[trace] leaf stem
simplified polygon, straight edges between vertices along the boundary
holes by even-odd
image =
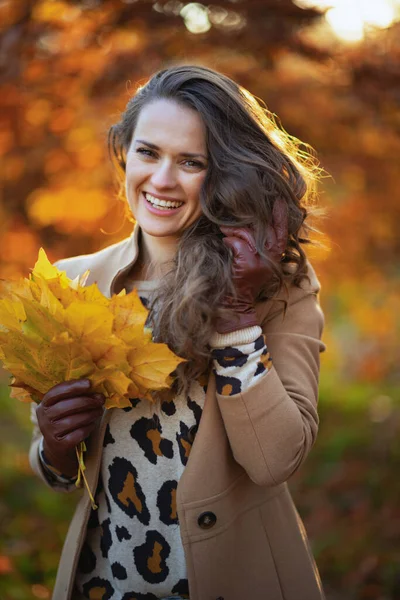
[[[82,479],[88,492],[91,501],[92,509],[96,510],[98,507],[95,502],[93,495],[91,491],[84,472],[86,468],[84,461],[84,453],[86,450],[86,445],[84,441],[83,441],[75,448],[78,461],[78,475],[77,479],[75,483],[76,487],[82,487]]]

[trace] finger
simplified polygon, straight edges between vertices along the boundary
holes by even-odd
[[[249,246],[253,252],[256,252],[256,246],[253,234],[249,229],[223,226],[219,229],[229,238],[233,238],[235,237],[244,240]],[[223,238],[223,242],[226,238]]]
[[[69,416],[62,419],[58,421],[54,424],[54,439],[60,440],[64,438],[67,434],[72,432],[83,427],[85,427],[95,423],[98,418],[102,416],[102,411],[97,409],[90,411],[77,415]]]
[[[275,202],[273,207],[272,214],[273,226],[275,230],[276,236],[276,250],[277,254],[281,255],[285,250],[287,245],[288,235],[288,211],[286,202],[282,198],[278,198]]]
[[[91,384],[88,379],[78,379],[76,380],[70,380],[53,386],[44,396],[41,403],[45,406],[50,406],[61,400],[71,397],[81,395],[90,390]]]
[[[238,260],[247,261],[250,256],[254,256],[255,254],[244,240],[236,237],[226,237],[222,240],[226,246],[232,250],[234,260]]]
[[[277,240],[275,231],[272,225],[268,224],[266,227],[266,235],[265,248],[268,252],[273,253],[274,252],[274,248]]]
[[[67,450],[75,448],[77,446],[91,434],[95,427],[95,423],[80,428],[76,430],[65,435],[62,439],[62,446]]]
[[[247,272],[254,271],[259,265],[260,258],[257,252],[252,251],[246,242],[238,238],[224,238],[227,247],[231,249],[233,254],[233,259],[232,264],[233,270],[232,274],[234,278],[243,277]]]
[[[84,412],[101,408],[105,400],[96,398],[93,396],[82,396],[63,400],[62,400],[51,406],[44,408],[47,419],[51,422],[54,422],[64,417]]]

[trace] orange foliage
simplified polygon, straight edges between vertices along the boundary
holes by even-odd
[[[0,555],[0,574],[4,574],[9,573],[13,570],[12,564],[10,559],[8,556]]]
[[[55,225],[60,231],[69,232],[82,228],[88,232],[88,226],[95,231],[98,227],[98,221],[107,213],[109,206],[109,199],[103,190],[99,189],[85,189],[81,186],[71,186],[56,190],[37,189],[32,195],[28,197],[28,205],[27,210],[29,216],[33,222],[41,226]]]
[[[265,0],[262,12],[258,0],[248,0],[234,8],[239,15],[246,8],[247,27],[227,34],[215,15],[232,12],[232,2],[223,0],[209,10],[214,24],[208,34],[198,35],[187,33],[176,3],[162,1],[157,3],[140,1],[134,3],[106,0],[91,4],[56,0],[7,0],[0,3],[3,52],[8,58],[0,96],[0,111],[4,122],[0,135],[1,173],[5,184],[4,199],[0,206],[1,277],[25,274],[33,264],[40,244],[55,258],[94,251],[126,236],[131,230],[130,222],[124,222],[122,204],[115,200],[116,188],[106,149],[108,125],[117,120],[137,82],[143,82],[148,75],[172,61],[200,62],[227,73],[265,101],[270,109],[279,115],[285,129],[316,148],[324,166],[333,178],[323,180],[321,200],[327,216],[314,224],[327,234],[326,248],[308,250],[323,285],[322,300],[327,322],[326,337],[332,353],[324,362],[343,377],[395,379],[400,297],[398,282],[400,204],[398,200],[400,140],[398,134],[398,69],[400,53],[399,24],[356,46],[323,49],[305,33],[304,23],[311,26],[318,12],[299,8],[289,2],[276,3]],[[279,30],[279,38],[265,32]],[[290,27],[281,27],[290,17]]]

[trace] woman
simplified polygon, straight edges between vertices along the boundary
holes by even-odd
[[[225,76],[198,66],[177,66],[157,73],[129,102],[120,122],[109,131],[110,152],[124,175],[126,198],[136,223],[131,237],[92,255],[62,260],[56,265],[72,278],[90,268],[89,284],[95,280],[105,296],[135,288],[148,308],[154,340],[164,342],[188,361],[178,366],[170,393],[156,396],[154,405],[141,398],[131,399],[132,408],[103,410],[104,397],[91,392],[88,380],[66,381],[49,390],[35,413],[36,425],[31,452],[31,465],[54,490],[73,491],[77,468],[74,446],[88,437],[87,478],[96,495],[97,511],[92,511],[87,493],[81,498],[64,544],[53,599],[149,600],[172,597],[194,600],[316,600],[325,597],[301,522],[285,483],[303,462],[315,441],[318,425],[317,402],[323,316],[318,303],[319,283],[301,245],[307,241],[306,204],[312,197],[317,168],[310,154],[300,153],[294,139],[284,134],[251,94]]]

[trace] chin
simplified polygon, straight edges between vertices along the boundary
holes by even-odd
[[[139,227],[148,235],[155,237],[163,237],[178,236],[182,232],[182,228],[176,228],[160,224],[160,225],[138,222]]]

